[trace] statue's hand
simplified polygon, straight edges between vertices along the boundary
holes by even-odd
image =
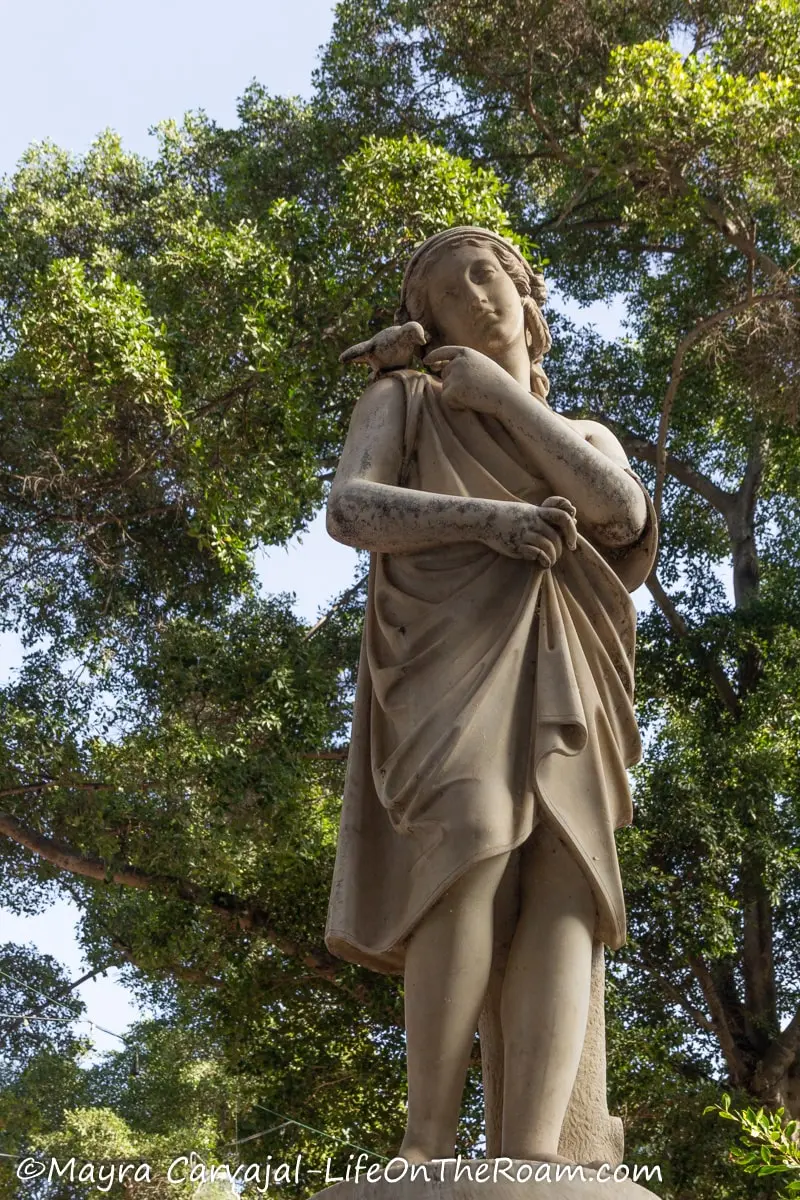
[[[467,409],[498,417],[501,409],[503,394],[512,382],[511,376],[495,361],[479,351],[468,347],[446,346],[431,352],[424,360],[425,366],[442,367],[440,375],[443,383],[442,401],[454,409]]]
[[[496,507],[496,516],[481,535],[481,540],[497,552],[510,557],[527,559],[545,568],[551,567],[558,561],[565,545],[572,551],[577,545],[576,509],[565,497],[552,496],[547,499],[540,506],[521,502],[499,502]]]

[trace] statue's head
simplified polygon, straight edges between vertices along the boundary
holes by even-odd
[[[487,230],[469,226],[450,229],[434,235],[417,248],[406,268],[397,318],[399,322],[418,320],[431,338],[421,354],[444,345],[465,345],[493,357],[520,339],[524,339],[531,362],[531,391],[544,400],[550,386],[540,362],[551,346],[550,332],[541,311],[546,295],[543,277],[534,271],[513,243]]]

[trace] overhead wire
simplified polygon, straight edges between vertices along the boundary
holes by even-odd
[[[237,1127],[237,1145],[285,1128],[292,1125],[334,1142],[339,1145],[350,1147],[385,1162],[390,1162],[388,1158],[357,1144],[270,1109],[261,1104],[254,1102],[254,1106],[279,1119],[281,1124],[246,1138],[239,1140]],[[88,1018],[78,1016],[62,1017],[50,1017],[29,1013],[0,1013],[0,1019],[28,1022],[35,1021],[44,1022],[86,1023],[127,1046],[128,1042],[126,1038]],[[0,968],[0,974],[23,989],[51,1003],[68,1007],[67,1002],[60,998],[51,996],[27,984]],[[2,1157],[16,1158],[20,1156],[1,1154]]]
[[[333,1141],[340,1145],[349,1146],[353,1148],[385,1162],[392,1161],[386,1157],[348,1140],[344,1140],[326,1132],[280,1113],[254,1101],[253,1106],[278,1118],[288,1124],[295,1125],[310,1132]]]
[[[106,1028],[92,1019],[75,1015],[71,1017],[44,1017],[31,1013],[0,1013],[0,1019],[18,1019],[51,1022],[55,1021],[84,1023],[127,1045],[127,1039],[119,1034]],[[23,981],[0,968],[1,975],[24,990],[45,1000],[49,1003],[58,1004],[64,1007],[69,1007],[69,1003],[62,998],[51,996],[44,992],[27,984]]]

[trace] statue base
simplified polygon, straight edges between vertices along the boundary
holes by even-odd
[[[446,1160],[412,1166],[398,1157],[385,1164],[352,1164],[348,1171],[350,1176],[317,1193],[313,1200],[467,1200],[649,1200],[659,1200],[655,1194],[633,1180],[635,1174],[658,1181],[658,1173],[655,1168],[610,1165],[593,1168],[576,1164],[554,1164],[504,1158],[472,1160],[468,1159]]]

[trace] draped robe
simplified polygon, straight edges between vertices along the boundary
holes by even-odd
[[[407,937],[439,897],[476,862],[521,846],[540,819],[550,826],[580,863],[595,894],[598,914],[596,937],[615,949],[625,941],[625,910],[613,832],[633,819],[626,769],[640,759],[641,747],[632,704],[635,610],[629,595],[649,575],[656,549],[655,516],[648,496],[648,523],[635,545],[616,551],[592,545],[578,519],[578,544],[549,569],[500,554],[477,540],[403,554],[372,554],[352,732],[326,938],[331,952],[384,973],[402,972]],[[430,376],[401,371],[406,413],[401,484],[417,491],[539,504],[555,490],[535,473],[500,422],[479,412],[453,410],[441,402],[441,384]]]

